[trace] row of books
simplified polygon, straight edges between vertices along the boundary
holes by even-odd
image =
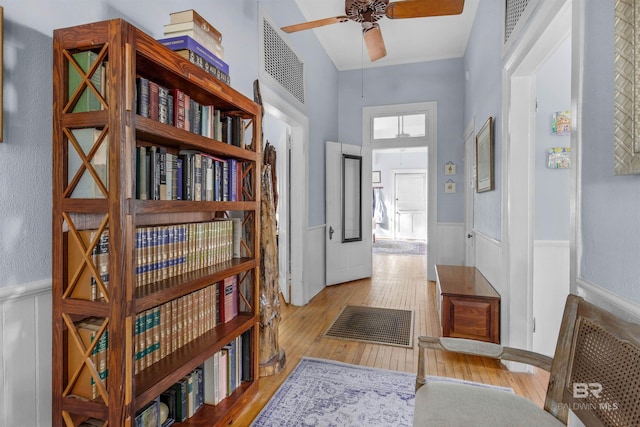
[[[238,277],[234,275],[202,289],[140,313],[136,316],[134,345],[135,349],[135,364],[136,372],[140,372],[155,363],[161,360],[212,329],[220,323],[226,323],[238,315]]]
[[[232,394],[241,383],[251,379],[251,331],[247,331],[236,338],[223,348],[208,359],[204,363],[160,395],[160,401],[168,406],[169,418],[178,422],[183,422],[191,417],[205,404],[216,405]]]
[[[195,65],[203,69],[212,76],[230,86],[231,82],[229,71],[229,65],[217,56],[204,47],[190,36],[182,35],[184,36],[169,37],[157,40],[162,44],[175,52]]]
[[[170,13],[170,22],[164,25],[164,33],[165,37],[174,37],[186,35],[192,38],[218,57],[224,59],[224,49],[222,45],[222,34],[220,31],[193,9]]]
[[[137,172],[136,181],[136,198],[143,200],[178,200],[201,201],[237,201],[242,199],[243,168],[241,162],[233,158],[222,159],[196,150],[181,150],[176,153],[169,151],[166,147],[150,146],[139,146],[137,150],[136,163]]]
[[[205,378],[204,397],[205,403],[209,404],[216,405],[229,396],[239,387],[242,382],[251,379],[251,360],[250,356],[251,346],[251,332],[248,331],[237,337],[221,350],[205,361],[204,366],[204,372]]]
[[[166,357],[214,328],[219,324],[228,322],[238,315],[238,277],[234,275],[202,289],[137,314],[134,325],[135,372],[138,373]],[[80,348],[73,339],[68,341],[67,380],[70,385],[70,394],[85,400],[93,400],[99,397],[100,392],[96,379],[101,381],[106,391],[108,377],[109,355],[108,328],[99,335],[100,329],[105,322],[104,318],[91,317],[73,324],[85,349],[91,348],[90,357],[95,375],[86,363],[85,350]],[[237,384],[234,379],[231,384]]]
[[[164,38],[158,41],[206,70],[220,80],[230,85],[228,64],[224,62],[224,49],[222,45],[222,33],[212,25],[194,10],[182,11],[170,13],[170,23],[164,26]]]
[[[136,228],[136,286],[144,286],[158,281],[227,261],[240,256],[240,230],[241,225],[239,219],[222,219],[214,221],[169,225],[165,225],[142,227]]]
[[[136,286],[145,286],[155,282],[224,262],[240,256],[240,245],[242,229],[242,219],[232,218],[204,222],[140,227],[136,228],[136,247],[135,258]],[[92,301],[103,301],[109,285],[109,232],[106,230],[99,234],[97,230],[80,230],[77,235],[82,240],[81,244],[66,231],[65,242],[67,255],[68,289],[71,298]],[[91,251],[90,266],[84,254],[94,241],[97,242]]]
[[[141,116],[189,131],[196,134],[242,147],[244,133],[238,125],[244,125],[244,122],[239,114],[223,111],[210,104],[203,104],[197,101],[187,93],[179,89],[168,88],[154,81],[138,75],[136,79],[136,113]]]
[[[76,330],[85,348],[89,349],[94,342],[97,342],[90,353],[90,359],[97,374],[99,379],[103,384],[106,389],[108,375],[109,357],[108,349],[109,345],[108,331],[106,328],[103,333],[98,336],[99,331],[105,320],[104,318],[90,317],[74,324]],[[96,379],[92,374],[85,361],[84,352],[80,350],[74,341],[70,339],[68,342],[69,349],[67,363],[67,381],[71,385],[70,394],[82,399],[91,400],[96,399],[99,395],[99,391]]]

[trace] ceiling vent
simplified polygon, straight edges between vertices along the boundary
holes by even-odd
[[[530,0],[506,0],[505,25],[505,43],[508,41],[510,36],[524,12]]]
[[[278,84],[291,97],[303,105],[305,104],[305,70],[304,63],[283,38],[265,16],[262,17],[262,63],[261,76],[267,76]]]

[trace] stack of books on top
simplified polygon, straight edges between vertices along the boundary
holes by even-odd
[[[164,45],[205,70],[210,74],[227,84],[230,84],[229,67],[223,60],[224,52],[221,33],[194,10],[191,9],[170,14],[170,23],[163,26],[165,38],[158,40]]]

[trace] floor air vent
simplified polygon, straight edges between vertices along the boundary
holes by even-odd
[[[263,57],[264,67],[263,71],[271,77],[301,104],[305,104],[304,64],[301,60],[270,24],[267,19],[263,19]]]

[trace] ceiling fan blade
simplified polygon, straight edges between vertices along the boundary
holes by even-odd
[[[387,54],[383,38],[382,37],[381,31],[378,25],[374,24],[371,28],[363,30],[363,35],[364,39],[370,58],[372,62],[384,57]]]
[[[345,22],[350,19],[346,16],[338,16],[336,17],[328,18],[306,22],[304,23],[296,24],[280,28],[283,32],[290,33],[310,29],[333,24]]]
[[[462,13],[464,6],[464,0],[408,0],[389,3],[386,10],[386,16],[391,19],[415,18],[450,15],[454,15]]]

